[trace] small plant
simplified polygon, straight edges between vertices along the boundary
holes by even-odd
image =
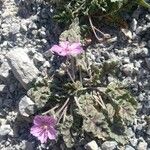
[[[45,109],[44,109],[39,109],[39,113],[43,114],[43,117],[37,122],[37,118],[35,116],[34,125],[31,129],[31,133],[35,136],[42,142],[46,142],[48,138],[51,139],[56,139],[56,132],[54,128],[56,124],[55,120],[45,115],[52,115],[56,118],[57,122],[57,126],[58,138],[62,137],[66,147],[70,148],[76,145],[84,135],[85,138],[87,135],[94,139],[107,140],[114,139],[119,143],[123,145],[127,143],[128,138],[126,134],[128,125],[132,124],[136,114],[136,110],[137,104],[135,99],[131,95],[125,87],[123,87],[119,81],[106,84],[104,84],[102,79],[108,74],[111,74],[115,76],[115,68],[117,68],[117,62],[106,62],[97,67],[94,63],[90,64],[87,57],[86,59],[86,55],[79,55],[80,52],[84,52],[81,44],[71,43],[67,41],[62,44],[53,46],[49,51],[55,52],[59,55],[62,56],[61,52],[65,52],[63,56],[67,59],[65,61],[61,66],[50,78],[45,79],[45,82],[50,83],[48,84],[49,92],[49,96],[46,101]],[[31,95],[35,95],[34,93],[38,88],[37,86],[35,90],[31,90]],[[45,137],[43,140],[43,135],[39,133],[44,133]],[[72,48],[74,48],[73,54],[72,52]],[[36,102],[38,100],[34,97]],[[75,57],[74,54],[78,54]],[[39,105],[38,101],[36,104]],[[48,110],[45,112],[46,108]],[[47,95],[47,91],[45,94]],[[42,96],[44,96],[44,92]]]

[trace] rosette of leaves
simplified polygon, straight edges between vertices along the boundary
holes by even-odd
[[[34,101],[36,106],[37,106],[38,109],[43,108],[45,106],[49,99],[49,97],[51,93],[49,87],[49,80],[47,79],[40,79],[35,82],[33,87],[28,90],[28,93],[27,93],[30,98]]]
[[[119,92],[114,93],[114,95],[108,94],[108,89],[109,90],[110,90],[110,85],[107,86],[109,87],[103,88],[99,88],[95,90],[90,89],[90,90],[79,94],[77,98],[78,102],[76,109],[77,113],[81,115],[83,118],[83,123],[82,127],[83,131],[84,131],[94,137],[103,140],[108,140],[112,139],[115,140],[121,144],[125,144],[127,141],[127,136],[126,134],[127,130],[127,126],[132,123],[135,117],[136,113],[136,105],[137,107],[136,101],[130,94],[127,90],[123,89],[120,88],[117,84],[113,83],[112,91],[109,91],[111,94],[111,92],[117,90],[114,88],[118,88]],[[115,100],[114,98],[115,95]]]
[[[78,81],[75,81],[76,85],[68,80],[64,80],[60,95],[62,94],[65,98],[70,97],[70,102],[63,122],[61,122],[59,127],[60,133],[67,147],[70,148],[76,145],[80,138],[84,136],[84,135],[88,135],[92,138],[103,140],[115,140],[121,144],[126,144],[128,139],[126,134],[128,125],[132,124],[133,121],[136,115],[136,108],[137,106],[136,101],[128,91],[122,87],[121,88],[121,83],[117,83],[113,82],[108,85],[109,86],[104,87],[100,87],[101,83],[99,81],[104,74],[113,73],[110,68],[116,67],[116,63],[104,63],[100,68],[99,66],[99,71],[93,71],[95,70],[91,65],[87,68],[94,72],[99,76],[95,80],[94,78],[95,83],[93,85],[91,81],[94,79],[89,79],[89,81],[84,82],[84,78],[89,77],[86,74],[86,67],[84,68],[85,65],[82,62],[83,81],[81,85],[79,78],[75,79]],[[63,93],[64,90],[67,93]],[[77,71],[78,73],[78,68]],[[59,87],[60,89],[60,84]]]

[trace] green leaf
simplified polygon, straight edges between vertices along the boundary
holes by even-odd
[[[60,124],[59,129],[60,133],[62,136],[65,143],[68,148],[71,148],[74,144],[74,140],[71,135],[71,131],[70,131],[73,124],[73,118],[70,114],[70,116],[66,116],[66,119],[64,123]]]
[[[142,6],[148,8],[150,8],[150,4],[149,4],[144,0],[137,0],[137,3]]]

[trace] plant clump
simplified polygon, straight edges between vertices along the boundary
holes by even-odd
[[[114,62],[113,60],[109,62],[105,62],[100,65],[96,65],[88,60],[84,54],[82,47],[77,47],[82,50],[82,55],[67,55],[65,60],[52,76],[46,79],[49,84],[45,84],[49,89],[49,94],[45,108],[48,110],[42,109],[40,110],[41,106],[37,108],[39,108],[39,112],[44,115],[52,115],[56,118],[57,122],[58,137],[62,138],[67,148],[73,147],[84,137],[89,136],[93,139],[98,139],[102,141],[112,139],[123,145],[127,143],[128,139],[126,132],[127,132],[127,126],[133,123],[136,113],[137,104],[135,99],[125,87],[123,87],[120,81],[115,80],[112,82],[104,84],[102,79],[110,74],[115,78],[117,71],[118,66],[118,62]],[[37,104],[41,105],[41,100],[39,97],[36,101],[38,100]],[[41,87],[34,89],[33,93]],[[54,46],[50,50],[54,52]],[[47,92],[45,92],[46,96],[42,95],[42,97],[47,96]],[[73,43],[68,44],[73,46]],[[60,49],[63,51],[65,49]]]

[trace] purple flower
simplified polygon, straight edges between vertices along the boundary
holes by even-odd
[[[60,44],[58,45],[51,46],[53,47],[49,50],[52,52],[54,52],[61,56],[71,56],[69,55],[73,56],[77,56],[75,55],[79,54],[83,52],[83,47],[82,49],[81,43],[70,43],[67,41],[65,42],[60,42]]]
[[[38,140],[42,141],[40,142],[42,143],[46,143],[48,138],[51,140],[57,139],[56,138],[56,130],[54,128],[56,124],[56,120],[51,116],[42,116],[38,115],[34,117],[34,122],[33,120],[34,125],[31,127],[30,132],[33,135],[38,138]]]

